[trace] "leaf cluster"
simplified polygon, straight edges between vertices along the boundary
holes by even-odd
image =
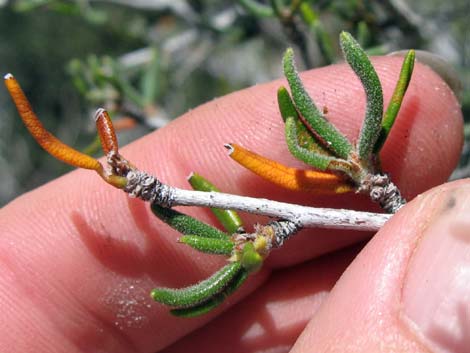
[[[190,216],[174,210],[162,207],[156,204],[151,204],[151,210],[158,218],[183,235],[178,241],[187,245],[200,252],[228,257],[229,262],[210,277],[194,285],[182,289],[164,288],[156,288],[151,293],[151,297],[156,301],[172,307],[171,313],[176,316],[193,317],[209,312],[218,306],[244,283],[250,273],[255,272],[262,266],[263,260],[262,252],[263,248],[261,241],[237,241],[237,235],[241,235],[244,231],[241,219],[235,211],[211,208],[212,212],[227,232],[221,231]],[[192,173],[188,179],[193,189],[206,192],[219,191],[217,187],[199,174]]]
[[[277,95],[280,112],[285,125],[285,135],[288,148],[293,156],[317,170],[311,179],[305,177],[306,172],[299,170],[293,171],[281,166],[276,166],[276,172],[272,171],[274,162],[245,150],[239,146],[232,145],[231,157],[239,163],[263,177],[287,188],[307,191],[311,190],[317,193],[340,193],[350,191],[361,191],[372,175],[381,174],[379,154],[394,124],[410,81],[413,70],[415,57],[414,51],[410,50],[404,59],[401,70],[391,101],[384,113],[383,94],[381,84],[377,74],[369,58],[355,39],[347,31],[340,34],[340,43],[345,59],[360,80],[364,89],[366,98],[366,107],[363,123],[357,143],[353,144],[333,125],[318,108],[307,92],[296,69],[293,50],[289,49],[285,52],[283,60],[284,73],[290,88],[290,92],[284,87],[280,87]],[[327,179],[328,187],[321,184]]]

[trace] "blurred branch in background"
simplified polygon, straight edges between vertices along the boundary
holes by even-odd
[[[303,69],[323,66],[340,60],[335,38],[342,29],[352,32],[369,54],[384,54],[395,50],[412,48],[432,50],[455,64],[465,84],[462,100],[465,119],[470,120],[469,68],[470,26],[465,16],[470,7],[466,0],[405,2],[401,0],[240,0],[236,1],[184,0],[14,0],[0,2],[0,32],[3,37],[0,46],[3,72],[14,72],[26,89],[38,114],[60,138],[81,149],[93,152],[96,141],[91,115],[98,106],[103,106],[110,111],[120,131],[120,140],[129,142],[161,126],[191,108],[211,99],[245,87],[281,77],[279,61],[286,46],[294,46],[303,59]],[[0,205],[65,171],[38,150],[21,125],[4,91],[0,91],[0,175],[3,181],[0,187]],[[460,166],[453,177],[470,176],[470,149],[467,145]]]

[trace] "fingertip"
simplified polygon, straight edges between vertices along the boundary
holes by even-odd
[[[292,352],[316,351],[343,352],[429,352],[431,347],[456,349],[444,350],[451,352],[462,352],[468,337],[459,327],[457,315],[468,293],[468,283],[465,279],[468,262],[469,247],[462,244],[463,237],[468,241],[463,229],[467,223],[470,192],[470,181],[459,181],[437,187],[418,197],[400,210],[377,234],[354,260],[336,284],[327,300],[299,338]]]
[[[292,351],[296,353],[311,351],[350,352],[423,352],[421,345],[411,339],[399,320],[399,314],[402,286],[406,271],[407,260],[411,257],[418,238],[420,228],[424,225],[439,203],[439,196],[437,192],[431,192],[406,205],[383,227],[354,260],[333,288],[328,299],[300,336]]]

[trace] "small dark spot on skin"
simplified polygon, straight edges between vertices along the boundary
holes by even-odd
[[[449,199],[447,201],[445,206],[445,210],[449,210],[453,209],[456,205],[456,199],[454,195],[451,195]]]
[[[450,211],[454,209],[457,205],[457,197],[455,193],[453,191],[444,202],[441,207],[441,211],[440,212],[441,214],[445,214]]]

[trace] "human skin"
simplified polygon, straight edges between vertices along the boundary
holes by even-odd
[[[218,310],[197,319],[173,318],[165,307],[150,300],[149,291],[156,286],[183,287],[206,277],[223,265],[224,258],[199,254],[177,242],[178,234],[153,216],[144,202],[129,198],[123,193],[105,184],[92,172],[79,169],[18,198],[0,210],[0,352],[178,352],[182,351],[231,352],[288,351],[292,345],[295,352],[353,351],[358,352],[428,352],[434,343],[417,328],[424,320],[410,303],[416,286],[405,281],[416,276],[409,268],[423,265],[421,260],[412,261],[414,250],[428,227],[457,193],[460,197],[454,204],[464,207],[470,184],[464,181],[440,187],[406,205],[374,238],[363,250],[358,246],[338,252],[334,251],[370,238],[371,234],[359,232],[306,229],[269,256],[264,267]],[[215,182],[224,192],[261,197],[301,204],[378,211],[365,197],[355,195],[324,197],[282,190],[245,170],[227,157],[223,143],[234,142],[289,166],[306,167],[290,155],[284,142],[282,124],[275,97],[281,80],[240,91],[198,107],[164,128],[121,149],[122,154],[137,166],[173,186],[187,188],[186,176],[193,170]],[[459,105],[451,90],[430,68],[417,63],[401,112],[381,155],[384,171],[389,172],[408,200],[444,182],[457,163],[462,143],[462,119]],[[328,107],[327,117],[353,142],[357,138],[364,114],[364,94],[359,81],[345,64],[305,72],[301,78],[319,107]],[[389,101],[401,64],[400,58],[380,57],[373,60],[384,88],[385,103]],[[207,222],[215,222],[208,210],[191,208],[184,211]],[[243,215],[245,223],[266,222],[265,218]],[[340,279],[335,283],[352,260],[351,265]],[[408,304],[411,315],[403,314]]]

